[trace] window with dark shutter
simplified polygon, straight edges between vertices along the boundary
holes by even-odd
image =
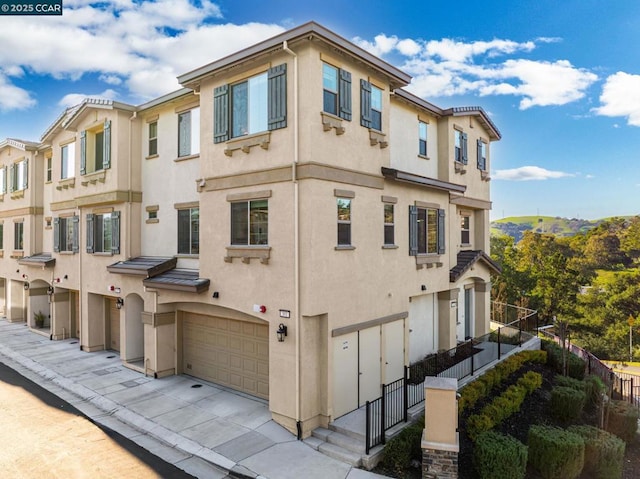
[[[409,205],[409,256],[416,256],[418,253],[418,207],[414,205]]]
[[[445,209],[438,209],[438,214],[437,233],[438,243],[437,250],[438,254],[444,254],[446,249],[445,246]]]
[[[54,242],[53,251],[55,252],[59,252],[60,250],[60,218],[55,217],[57,218],[53,218],[53,236]]]
[[[225,84],[214,89],[214,143],[218,143],[226,141],[229,139],[229,85]]]
[[[486,145],[481,139],[477,140],[477,161],[478,169],[485,171],[486,169]]]
[[[79,229],[80,217],[78,216],[73,216],[71,219],[73,225],[72,238],[72,249],[73,253],[78,253],[79,251]]]
[[[80,175],[86,175],[87,151],[87,134],[86,130],[83,130],[80,135]],[[69,162],[69,157],[65,158],[63,153],[63,174],[67,173],[66,172],[66,164],[65,159]],[[63,176],[64,179],[70,176]],[[69,153],[67,148],[67,154]]]
[[[26,189],[28,186],[28,159],[24,159],[26,160],[23,160],[23,172],[21,189]]]
[[[371,84],[367,81],[362,79],[360,80],[361,90],[361,124],[363,127],[370,128],[371,126]]]
[[[111,214],[111,250],[112,254],[120,254],[120,211],[116,211]]]
[[[109,169],[111,161],[111,120],[105,120],[104,126],[102,152],[102,169]]]
[[[286,64],[281,64],[268,70],[268,130],[274,130],[286,127],[287,123],[287,105]]]
[[[461,145],[461,162],[466,165],[468,162],[468,151],[467,144],[468,136],[466,133],[462,133],[461,136],[462,140]]]
[[[191,111],[187,111],[178,115],[178,157],[190,156],[191,152],[191,132],[192,128],[191,123]]]
[[[339,116],[346,120],[351,121],[352,117],[352,112],[351,73],[341,69],[339,71]]]
[[[86,249],[87,253],[94,253],[95,238],[94,237],[94,222],[95,214],[86,214]]]

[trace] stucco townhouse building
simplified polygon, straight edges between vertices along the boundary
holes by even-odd
[[[8,321],[25,321],[34,332],[58,340],[73,337],[87,354],[102,349],[114,350],[128,367],[158,378],[183,373],[266,399],[275,421],[303,436],[381,395],[381,386],[403,377],[405,365],[489,331],[491,274],[497,266],[488,258],[491,145],[501,134],[481,107],[442,109],[406,91],[410,76],[313,21],[178,77],[182,89],[139,106],[90,99],[64,112],[35,143],[10,139],[0,142],[0,304]],[[38,311],[45,315],[44,326],[34,322]]]

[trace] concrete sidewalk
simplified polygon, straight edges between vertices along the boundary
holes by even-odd
[[[324,455],[308,446],[272,420],[267,402],[244,394],[184,375],[153,379],[125,367],[115,351],[81,352],[77,339],[54,341],[29,330],[25,323],[9,323],[3,318],[0,322],[0,361],[67,401],[94,421],[112,429],[135,442],[164,460],[197,477],[212,479],[231,477],[279,479],[372,479],[385,477],[358,469]]]

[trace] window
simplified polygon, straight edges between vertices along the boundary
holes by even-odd
[[[343,198],[337,198],[337,245],[351,245],[351,199]]]
[[[486,160],[487,144],[483,140],[477,139],[477,168],[483,171],[486,171],[487,167]]]
[[[28,159],[23,159],[23,160],[13,164],[10,167],[10,191],[19,191],[23,190],[27,188],[28,168]]]
[[[23,222],[14,223],[14,250],[18,251],[23,250],[24,224]]]
[[[219,86],[214,91],[214,143],[218,143],[246,135],[279,129],[286,127],[287,111],[286,64],[282,64],[270,69],[265,73],[257,75],[239,83]]]
[[[51,182],[52,180],[52,158],[47,156],[46,161],[46,182]]]
[[[61,179],[71,178],[75,176],[75,143],[70,143],[61,147]]]
[[[5,194],[7,191],[7,168],[7,166],[0,167],[0,194]]]
[[[419,155],[427,157],[427,123],[425,122],[419,121]]]
[[[454,133],[455,139],[455,155],[454,160],[463,164],[467,164],[468,161],[467,156],[467,134],[455,129]]]
[[[156,210],[152,211],[148,211],[148,219],[150,220],[154,220],[158,219],[157,212]]]
[[[268,245],[268,200],[262,199],[260,200],[255,200],[231,203],[231,245]]]
[[[351,120],[351,74],[344,70],[337,68],[323,62],[323,111],[340,117],[349,121]]]
[[[54,252],[73,252],[75,253],[79,251],[79,237],[78,233],[79,229],[79,217],[77,216],[54,218],[53,221],[54,248]]]
[[[384,245],[391,245],[395,244],[394,233],[394,204],[384,204]]]
[[[365,127],[380,131],[382,130],[382,90],[373,85],[369,82],[361,79],[361,125]]]
[[[88,253],[100,253],[120,254],[120,212],[110,212],[112,213],[94,214],[88,214],[86,218],[87,222],[87,232],[86,249]]]
[[[470,245],[470,217],[467,215],[463,215],[461,218],[461,245]]]
[[[182,157],[199,154],[200,140],[200,110],[199,107],[178,114],[178,157]]]
[[[178,209],[178,254],[193,255],[199,254],[199,208]]]
[[[155,121],[148,124],[148,137],[149,135],[148,144],[148,156],[154,156],[158,154],[157,133],[157,121]]]
[[[443,209],[419,207],[411,205],[409,208],[409,222],[410,226],[409,231],[409,254],[413,256],[425,254],[444,254],[445,250],[445,213]]]
[[[99,171],[110,168],[111,138],[111,121],[106,119],[104,123],[99,129],[87,130],[83,130],[80,135],[81,150],[80,155],[80,174],[83,175]]]

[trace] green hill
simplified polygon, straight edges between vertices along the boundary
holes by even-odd
[[[522,237],[525,231],[532,231],[540,233],[552,234],[558,236],[573,236],[573,235],[586,232],[602,223],[605,219],[594,220],[570,219],[558,217],[544,216],[522,216],[520,217],[509,217],[497,220],[491,222],[491,234],[500,234],[512,236],[517,243]]]

